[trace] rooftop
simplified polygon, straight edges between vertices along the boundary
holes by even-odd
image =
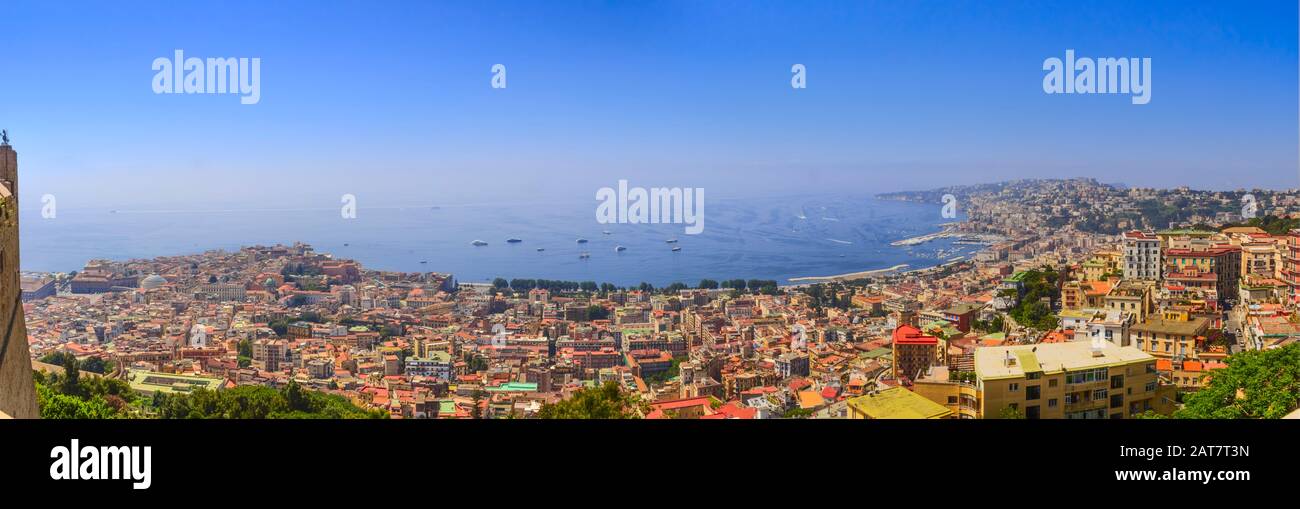
[[[907,389],[899,387],[895,387],[872,394],[856,397],[848,400],[848,405],[857,411],[874,419],[934,419],[941,418],[951,415],[951,411],[945,407]]]
[[[1134,347],[1120,347],[1108,342],[1104,342],[1099,356],[1094,356],[1090,342],[1074,341],[1061,343],[1049,343],[1033,345],[1019,345],[978,348],[975,353],[975,371],[980,379],[1018,378],[1029,372],[1055,373],[1064,371],[1088,369],[1153,360],[1152,356]],[[1009,367],[1006,361],[1009,354],[1015,361]]]

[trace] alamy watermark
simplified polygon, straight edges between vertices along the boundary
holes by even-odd
[[[174,59],[163,57],[156,58],[152,64],[152,68],[156,73],[151,83],[154,94],[239,94],[241,104],[250,105],[260,103],[260,58],[209,58],[185,57],[183,50],[177,49],[174,53]]]
[[[1143,105],[1151,101],[1152,85],[1151,58],[1102,58],[1076,57],[1073,49],[1066,49],[1064,61],[1053,56],[1044,60],[1042,69],[1047,72],[1043,80],[1042,86],[1045,93],[1050,94],[1130,94],[1132,104]]]
[[[641,224],[686,224],[685,233],[691,235],[702,233],[704,229],[704,188],[655,188],[629,187],[627,180],[619,180],[617,189],[604,187],[597,190],[595,197],[600,202],[596,210],[596,220],[602,224],[620,223]]]

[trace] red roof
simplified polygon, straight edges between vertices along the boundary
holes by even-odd
[[[895,344],[932,345],[937,345],[938,338],[924,334],[918,328],[908,325],[904,325],[897,328],[893,334],[893,340]]]

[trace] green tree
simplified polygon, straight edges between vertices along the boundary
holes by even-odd
[[[572,397],[555,403],[544,405],[538,414],[539,419],[626,419],[636,418],[638,406],[631,396],[624,394],[617,383],[610,381],[599,387],[582,389],[574,393]]]
[[[1025,414],[1015,408],[1009,406],[1004,408],[999,412],[998,417],[1000,419],[1025,419]]]
[[[1209,373],[1209,382],[1203,389],[1185,396],[1184,407],[1175,412],[1174,417],[1182,418],[1238,419],[1243,418],[1279,418],[1300,407],[1300,344],[1292,344],[1278,349],[1242,352],[1227,358],[1225,368],[1213,370]]]

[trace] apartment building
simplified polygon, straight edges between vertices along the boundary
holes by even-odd
[[[980,418],[997,418],[1009,409],[1029,419],[1051,419],[1056,418],[1079,419],[1128,418],[1157,407],[1157,374],[1155,357],[1134,347],[1121,347],[1108,342],[1071,342],[979,348],[975,356],[976,386],[979,390]]]
[[[1157,280],[1161,278],[1162,265],[1161,260],[1160,240],[1154,233],[1138,231],[1129,231],[1122,234],[1123,267],[1122,267],[1124,279]]]

